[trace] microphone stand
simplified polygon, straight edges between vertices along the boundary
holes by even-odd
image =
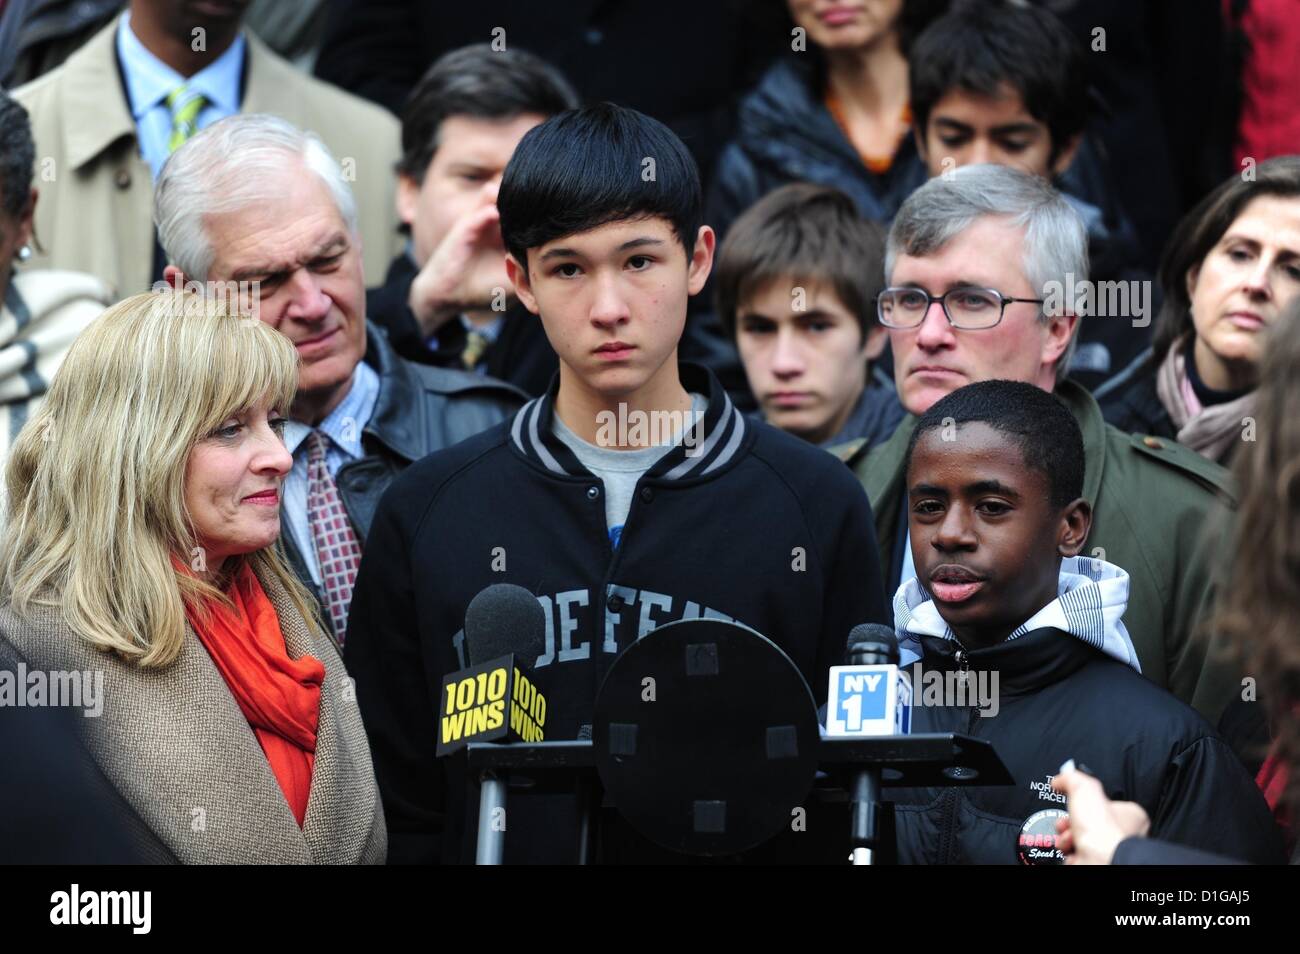
[[[852,804],[852,817],[851,840],[852,849],[851,864],[856,865],[873,865],[873,853],[878,846],[880,805],[881,771],[878,765],[862,769],[854,774],[851,794]]]
[[[881,784],[881,770],[879,765],[868,765],[855,772],[852,777],[851,864],[856,865],[872,865],[874,853],[879,843],[879,819],[882,809],[880,802]],[[860,643],[849,647],[848,659],[849,665],[897,665],[900,660],[897,648],[882,651],[875,643]]]
[[[590,865],[598,855],[595,842],[595,837],[598,830],[596,815],[600,809],[600,799],[597,793],[596,779],[591,774],[581,773],[576,778],[577,842],[576,861],[578,865]],[[579,742],[590,742],[592,738],[592,725],[584,724],[579,727],[577,738]]]
[[[594,845],[595,826],[594,821],[594,813],[600,809],[595,793],[593,780],[581,776],[576,781],[577,811],[577,819],[578,823],[576,861],[577,865],[591,865],[596,855]]]
[[[576,861],[581,864],[592,864],[599,856],[601,791],[596,777],[591,740],[580,735],[580,739],[530,743],[469,742],[467,749],[470,777],[478,779],[480,787],[476,853],[476,865],[502,865],[507,825],[493,823],[504,818],[511,774],[520,774],[530,781],[529,788],[536,792],[577,794],[577,842],[574,847]]]
[[[504,844],[504,826],[494,825],[498,810],[504,818],[507,781],[492,770],[486,770],[481,775],[476,865],[499,865],[503,864]]]

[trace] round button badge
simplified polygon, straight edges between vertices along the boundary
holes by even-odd
[[[1068,817],[1068,812],[1058,809],[1045,809],[1030,816],[1023,824],[1018,839],[1017,850],[1021,863],[1027,865],[1061,865],[1065,863],[1065,857],[1057,846],[1056,824],[1058,819]]]

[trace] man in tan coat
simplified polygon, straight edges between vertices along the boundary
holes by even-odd
[[[241,11],[191,24],[177,4],[160,0],[132,0],[129,10],[98,33],[58,68],[13,93],[30,112],[36,144],[36,183],[42,194],[36,212],[36,253],[25,267],[67,269],[91,273],[110,283],[119,297],[146,290],[162,275],[151,216],[153,181],[171,147],[230,112],[274,114],[318,135],[338,159],[356,197],[365,271],[379,276],[401,245],[395,209],[393,168],[400,153],[399,124],[386,111],[294,69],[239,24]],[[185,93],[173,105],[157,95],[176,82],[210,94],[187,111]],[[223,79],[230,95],[220,96]]]

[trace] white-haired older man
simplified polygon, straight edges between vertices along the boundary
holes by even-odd
[[[1009,167],[974,164],[928,181],[905,201],[892,225],[886,248],[886,288],[878,300],[881,322],[889,329],[898,395],[909,413],[889,440],[868,449],[859,442],[839,448],[869,493],[889,593],[916,574],[908,539],[904,457],[917,417],[943,396],[967,384],[990,379],[1020,380],[1055,393],[1074,414],[1083,432],[1086,458],[1085,496],[1095,514],[1085,553],[1118,565],[1129,573],[1131,590],[1124,619],[1145,675],[1214,721],[1241,689],[1236,664],[1225,660],[1198,627],[1209,619],[1214,542],[1203,532],[1236,504],[1231,482],[1223,469],[1172,441],[1123,433],[1104,422],[1098,405],[1085,389],[1065,376],[1080,318],[1062,305],[1088,273],[1086,229],[1078,214],[1045,180]]]
[[[229,117],[195,135],[167,160],[155,188],[154,219],[168,262],[164,276],[171,283],[199,282],[216,294],[245,292],[239,302],[293,341],[301,359],[299,388],[284,439],[295,460],[282,492],[283,542],[300,575],[315,590],[341,644],[361,549],[380,496],[397,473],[415,460],[494,425],[522,403],[522,393],[502,382],[461,372],[413,364],[395,354],[384,333],[367,323],[355,204],[341,168],[318,138],[274,117],[254,114]]]

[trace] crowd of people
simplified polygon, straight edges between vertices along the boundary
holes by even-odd
[[[1269,58],[1300,55],[1300,22],[1276,0],[1188,0],[1175,29],[1159,0],[1095,5],[1000,0],[780,0],[751,4],[610,3],[543,16],[537,4],[305,3],[290,21],[258,2],[6,3],[0,30],[0,429],[0,672],[98,673],[104,711],[73,724],[28,713],[0,748],[33,768],[0,806],[16,859],[448,864],[473,860],[475,810],[464,760],[434,755],[441,679],[467,666],[465,608],[494,582],[525,586],[545,611],[549,739],[589,731],[597,686],[618,654],[659,625],[687,618],[731,619],[775,641],[821,702],[855,624],[890,624],[910,665],[999,673],[1003,704],[986,720],[956,706],[920,708],[913,731],[965,732],[993,742],[1016,787],[893,790],[900,862],[1015,864],[1021,827],[1053,797],[1070,799],[1056,846],[1067,863],[1296,862],[1300,785],[1300,550],[1300,438],[1300,103]],[[536,795],[512,806],[510,861],[559,861],[574,840],[569,797]],[[1194,30],[1230,103],[1156,68],[1179,29]],[[39,739],[73,748],[77,774],[40,799]],[[601,845],[608,861],[664,860],[648,840],[611,820]],[[680,421],[666,434],[606,427],[609,416]],[[106,819],[92,839],[62,820],[89,804]],[[811,860],[815,852],[778,847],[755,860]]]

